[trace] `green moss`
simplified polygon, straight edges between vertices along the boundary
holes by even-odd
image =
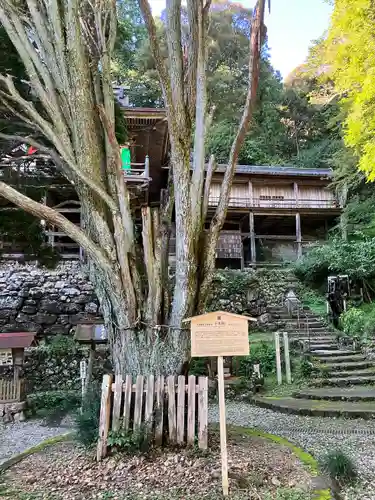
[[[72,440],[73,432],[68,432],[68,433],[50,438],[43,441],[37,445],[28,449],[21,453],[11,458],[0,465],[0,472],[3,472],[12,466],[16,464],[22,460],[30,455],[41,451],[47,447],[61,442],[68,441]]]
[[[318,490],[314,491],[314,499],[317,500],[331,500],[332,498],[331,492],[330,489],[325,489],[323,490]]]

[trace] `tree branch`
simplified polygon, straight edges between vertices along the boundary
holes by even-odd
[[[220,196],[215,215],[211,223],[211,228],[217,225],[222,226],[225,220],[232,182],[239,155],[241,149],[248,131],[253,112],[255,106],[260,72],[260,59],[262,40],[262,35],[264,19],[265,5],[266,0],[258,0],[254,10],[254,16],[251,29],[250,46],[249,71],[249,85],[243,114],[234,140],[231,149],[228,164],[221,188]]]
[[[164,95],[165,100],[166,104],[171,102],[171,98],[170,85],[166,68],[165,62],[162,56],[158,39],[156,25],[152,15],[150,4],[148,0],[138,0],[139,6],[148,31],[151,50],[159,76]]]
[[[202,214],[202,221],[205,221],[207,214],[208,207],[209,203],[209,198],[212,179],[213,176],[217,167],[217,163],[216,163],[214,155],[211,155],[209,160],[206,177],[205,182],[203,199]]]
[[[73,162],[69,163],[59,156],[57,152],[52,149],[47,147],[30,137],[25,137],[0,133],[0,138],[7,140],[14,140],[31,145],[31,146],[35,147],[42,152],[49,155],[55,164],[60,167],[71,182],[72,182],[72,176],[79,180],[88,187],[101,199],[108,205],[112,213],[117,213],[119,210],[112,198],[94,181],[88,176],[81,172],[77,166]]]
[[[169,73],[172,102],[168,102],[168,106],[173,106],[174,113],[173,117],[180,134],[184,135],[186,130],[187,116],[184,98],[184,86],[183,63],[181,40],[181,0],[166,0],[167,21],[166,30],[166,37],[168,49],[169,69]],[[195,2],[198,0],[190,0]]]
[[[202,206],[202,199],[205,171],[205,146],[206,130],[207,86],[206,70],[207,60],[207,16],[200,1],[197,11],[198,18],[197,20],[198,28],[197,53],[195,54],[197,58],[196,65],[196,82],[195,86],[196,90],[195,123],[193,172],[191,182],[191,193],[193,216],[196,226],[196,228],[200,228],[201,224]]]
[[[233,142],[227,167],[222,184],[219,201],[213,218],[210,225],[210,230],[207,236],[204,252],[205,258],[201,268],[201,284],[198,299],[198,311],[202,311],[204,307],[209,291],[215,264],[216,247],[220,232],[225,220],[226,216],[233,178],[239,154],[249,127],[256,101],[260,70],[260,62],[265,6],[266,0],[258,0],[255,8],[251,31],[250,44],[249,73],[249,86],[245,106],[236,136]]]
[[[35,201],[19,192],[0,180],[0,195],[22,209],[41,219],[44,219],[58,227],[86,251],[90,258],[99,266],[109,272],[113,272],[112,266],[100,248],[92,240],[87,237],[83,231],[61,214],[55,210],[47,206]]]

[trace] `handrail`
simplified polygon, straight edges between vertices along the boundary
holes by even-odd
[[[244,197],[230,197],[228,207],[247,208],[252,208],[250,207],[259,208],[319,208],[326,209],[339,208],[339,204],[337,200],[328,200],[308,199],[304,200],[288,199],[267,199]],[[219,201],[219,197],[213,196],[209,196],[209,206],[216,206]]]
[[[305,324],[308,341],[308,347],[310,350],[311,342],[311,335],[309,323],[309,319],[308,315],[304,312],[303,307],[303,305],[301,308],[301,300],[296,296],[297,301],[293,303],[296,305],[297,321],[297,325],[298,329],[301,329],[301,315],[304,320],[305,320]],[[295,308],[291,307],[287,306],[287,307],[289,315],[293,318],[293,312]],[[285,307],[287,299],[284,296],[282,299],[282,306],[284,306]]]

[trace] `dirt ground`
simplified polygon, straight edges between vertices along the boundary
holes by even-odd
[[[26,458],[6,471],[0,479],[0,497],[15,500],[89,500],[93,499],[110,500],[186,500],[217,499],[221,497],[221,466],[218,434],[211,434],[211,441],[209,451],[203,453],[199,450],[189,449],[154,451],[145,456],[128,456],[120,454],[107,458],[100,463],[96,463],[93,450],[89,451],[85,450],[73,442],[65,442],[54,445]],[[302,498],[306,500],[310,497],[311,475],[289,448],[262,438],[233,433],[228,438],[228,458],[231,498],[235,499],[264,499],[283,498]],[[303,490],[298,496],[284,497],[285,489]]]

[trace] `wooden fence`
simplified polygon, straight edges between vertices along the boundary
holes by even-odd
[[[191,446],[195,445],[196,432],[198,439],[198,446],[202,449],[207,449],[208,432],[208,377],[202,377],[188,376],[187,385],[185,375],[176,377],[170,376],[165,379],[162,375],[154,378],[153,374],[147,377],[138,374],[134,385],[131,375],[127,375],[125,381],[120,377],[116,377],[114,383],[111,375],[104,375],[102,386],[99,432],[97,450],[97,461],[101,460],[107,454],[107,441],[109,430],[117,431],[121,428],[127,431],[135,431],[145,425],[150,427],[157,445],[162,445],[164,431],[168,431],[168,439],[170,443],[182,445],[186,443]],[[163,429],[164,424],[167,420],[167,429]]]
[[[11,402],[16,402],[21,401],[21,398],[23,390],[23,380],[21,379],[14,381],[14,379],[0,379],[0,403]]]

